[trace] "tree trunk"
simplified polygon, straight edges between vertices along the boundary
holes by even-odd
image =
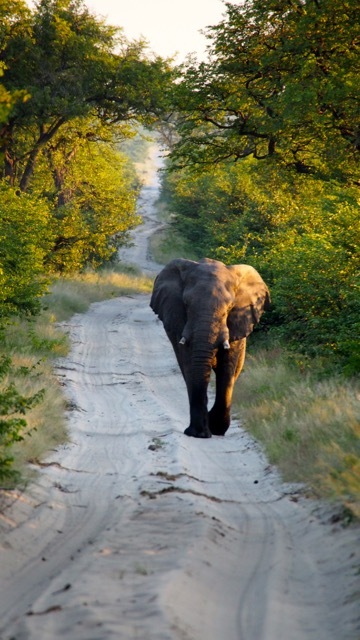
[[[2,126],[0,133],[0,138],[3,142],[0,148],[0,153],[2,153],[4,158],[4,164],[3,175],[8,181],[11,186],[13,186],[15,182],[15,168],[16,164],[15,159],[11,150],[13,146],[13,126],[10,122]]]
[[[19,186],[21,191],[26,192],[29,186],[30,180],[33,174],[39,154],[46,145],[54,136],[62,125],[67,121],[63,118],[60,118],[57,122],[50,127],[46,132],[41,124],[39,137],[29,155]]]
[[[35,167],[37,159],[42,148],[46,142],[37,144],[34,148],[30,153],[26,166],[20,181],[19,187],[21,192],[26,192],[29,186],[30,180],[33,174]]]

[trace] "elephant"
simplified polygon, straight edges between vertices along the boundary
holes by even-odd
[[[169,262],[156,277],[150,303],[152,309],[162,322],[167,335],[171,343],[187,387],[190,410],[190,425],[184,430],[186,435],[198,438],[208,438],[213,435],[224,436],[230,425],[230,413],[234,384],[243,367],[246,348],[246,339],[270,303],[270,297],[268,289],[258,272],[252,267],[244,264],[227,266],[219,261],[203,257],[199,262],[178,258]],[[216,373],[216,395],[213,407],[209,412],[207,392],[212,370]]]

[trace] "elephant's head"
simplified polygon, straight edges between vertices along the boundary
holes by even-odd
[[[253,267],[246,265],[237,265],[226,267],[223,263],[205,258],[199,262],[182,259],[174,259],[162,270],[156,279],[150,306],[163,322],[165,329],[170,336],[178,339],[181,344],[192,344],[193,348],[202,341],[207,340],[207,345],[213,349],[222,346],[228,348],[229,343],[247,337],[251,332],[269,301],[269,293],[264,281]]]
[[[194,405],[201,405],[203,415],[207,400],[206,392],[212,367],[215,371],[219,361],[224,359],[223,351],[228,352],[227,361],[231,360],[232,352],[251,332],[269,301],[268,289],[260,276],[255,269],[247,265],[237,265],[226,267],[223,263],[205,258],[199,262],[182,259],[177,259],[170,262],[160,273],[156,279],[150,305],[161,320],[172,344],[188,388],[191,410]],[[206,423],[207,418],[202,415],[201,423]],[[207,425],[203,424],[203,430],[207,430]]]

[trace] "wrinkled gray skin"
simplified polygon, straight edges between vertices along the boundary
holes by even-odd
[[[190,425],[185,431],[186,435],[202,438],[225,434],[230,424],[230,411],[234,384],[242,369],[245,357],[246,339],[270,302],[268,288],[255,269],[247,265],[235,265],[226,267],[223,263],[205,258],[199,262],[182,259],[176,259],[167,264],[155,280],[150,306],[160,319],[171,342],[186,384],[190,403]],[[216,398],[212,408],[208,413],[207,404],[207,391],[212,369],[216,376]]]

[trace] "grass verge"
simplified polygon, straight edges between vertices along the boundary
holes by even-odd
[[[243,425],[263,446],[270,463],[277,465],[285,480],[305,483],[317,497],[325,497],[340,501],[355,517],[360,517],[360,385],[358,381],[332,376],[323,377],[313,364],[305,367],[302,358],[291,357],[281,347],[267,350],[262,349],[248,354],[245,367],[234,395],[234,407],[238,412]]]
[[[33,474],[27,463],[40,460],[51,449],[66,441],[67,437],[67,430],[65,417],[67,404],[60,383],[53,371],[55,358],[66,355],[69,347],[67,338],[57,325],[58,322],[66,320],[74,314],[85,312],[91,303],[117,296],[140,293],[149,293],[152,288],[152,280],[143,276],[134,268],[120,265],[97,272],[92,271],[70,277],[55,277],[48,293],[44,299],[44,308],[40,315],[30,320],[15,319],[6,326],[1,336],[0,355],[10,356],[12,361],[11,369],[6,377],[0,381],[0,393],[12,384],[23,397],[29,397],[44,389],[44,399],[25,413],[26,425],[21,433],[22,440],[11,445],[6,454],[14,458],[11,469],[14,473],[11,478],[0,479],[0,486],[8,487],[27,482]]]

